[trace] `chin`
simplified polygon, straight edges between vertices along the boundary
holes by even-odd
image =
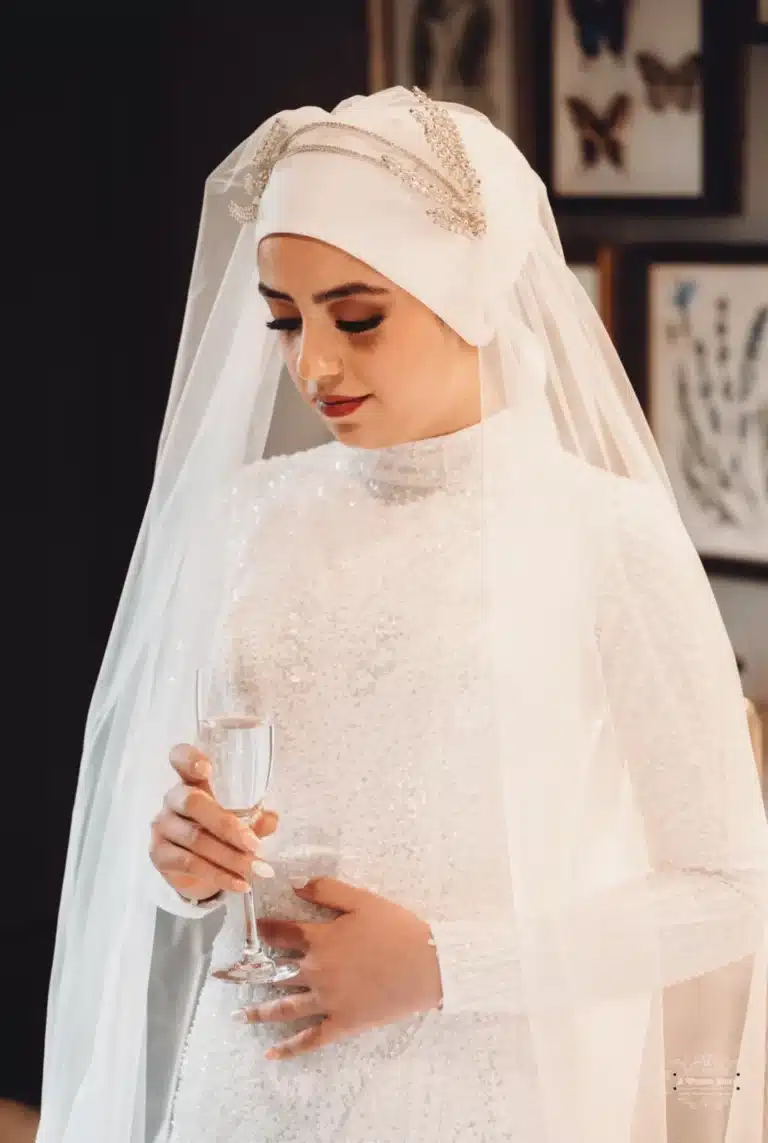
[[[333,424],[329,427],[338,441],[351,447],[375,449],[386,447],[386,443],[379,438],[381,434],[367,426],[358,423],[351,422],[343,424]]]
[[[372,409],[364,407],[359,414],[348,419],[338,420],[323,417],[324,422],[338,442],[355,448],[374,449],[384,448],[394,443],[393,434],[387,431],[386,424],[382,424],[377,417],[371,415]]]

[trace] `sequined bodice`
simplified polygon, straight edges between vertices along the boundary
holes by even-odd
[[[480,583],[480,427],[475,425],[449,437],[375,451],[353,450],[335,444],[316,451],[306,477],[315,495],[304,495],[287,511],[279,482],[272,491],[284,508],[272,522],[280,549],[302,553],[287,573],[279,561],[247,566],[234,630],[251,690],[262,693],[277,722],[278,757],[270,800],[283,816],[281,851],[299,845],[309,822],[315,832],[332,821],[328,842],[338,848],[346,878],[374,888],[425,915],[443,911],[446,891],[462,895],[477,878],[472,840],[457,844],[451,835],[466,803],[484,807],[491,821],[498,811],[498,796],[470,761],[485,750],[486,713],[477,657],[481,630]],[[489,899],[503,863],[487,848]]]
[[[283,458],[264,466],[267,493],[258,511],[259,528],[269,537],[270,560],[246,563],[235,630],[250,686],[264,695],[278,723],[275,777],[268,801],[282,814],[280,833],[265,850],[278,868],[278,879],[258,888],[263,912],[307,919],[317,914],[292,895],[286,872],[329,873],[374,890],[427,918],[496,917],[505,865],[501,798],[489,775],[486,706],[478,655],[480,630],[479,482],[482,433],[475,425],[450,437],[368,453],[333,443],[290,463]],[[527,1094],[529,1051],[522,1020],[471,1014],[440,1019],[432,1013],[368,1032],[331,1049],[271,1070],[261,1056],[286,1028],[237,1028],[228,1017],[234,1002],[225,985],[213,980],[205,986],[189,1043],[176,1105],[177,1143],[310,1143],[495,1140],[529,1143],[533,1109]],[[214,960],[235,954],[243,930],[236,901],[215,943]],[[453,1090],[438,1116],[428,1113],[430,1087]],[[478,1093],[500,1087],[495,1108],[480,1109]]]

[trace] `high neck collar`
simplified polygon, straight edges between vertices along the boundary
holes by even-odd
[[[509,410],[503,410],[482,421],[449,434],[377,449],[340,445],[341,463],[353,477],[363,482],[372,493],[384,496],[402,492],[412,492],[417,495],[439,490],[468,492],[479,486],[482,470],[481,463],[489,443],[499,438],[511,425],[513,418]]]

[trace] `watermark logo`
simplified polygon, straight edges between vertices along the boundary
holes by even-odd
[[[738,1061],[712,1054],[700,1054],[689,1061],[677,1060],[667,1072],[667,1094],[678,1097],[683,1103],[692,1108],[726,1108],[730,1103],[731,1097],[740,1090],[741,1074],[737,1071]]]

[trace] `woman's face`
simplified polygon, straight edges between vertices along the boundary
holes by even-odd
[[[380,448],[449,433],[479,422],[481,413],[477,351],[446,326],[427,307],[374,270],[338,248],[301,236],[274,234],[261,241],[258,254],[260,287],[273,315],[269,327],[278,330],[285,363],[302,397],[314,408],[339,440],[356,447]],[[340,398],[364,399],[361,404],[338,404]]]

